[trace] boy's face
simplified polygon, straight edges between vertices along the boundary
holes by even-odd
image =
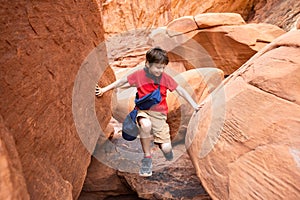
[[[149,73],[157,77],[158,77],[163,73],[166,66],[165,64],[156,63],[152,63],[152,65],[147,65],[148,69],[149,69]]]

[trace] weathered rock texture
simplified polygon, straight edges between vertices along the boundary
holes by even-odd
[[[264,48],[226,80],[224,86],[217,88],[211,96],[205,100],[206,104],[190,121],[186,138],[188,150],[200,180],[213,199],[297,199],[300,195],[300,148],[300,139],[299,135],[300,125],[300,98],[299,94],[300,88],[300,30],[295,30],[282,35]]]
[[[141,30],[133,30],[124,33],[118,34],[108,38],[105,42],[106,42],[107,52],[108,54],[109,64],[114,67],[125,68],[129,68],[134,67],[138,64],[145,59],[145,54],[148,49],[151,48],[151,45],[147,43],[149,31]]]
[[[107,35],[123,33],[135,29],[145,29],[161,27],[166,25],[173,20],[185,16],[194,16],[203,13],[228,12],[237,13],[241,15],[246,22],[264,22],[279,26],[285,30],[290,30],[291,25],[299,14],[300,4],[298,0],[289,0],[285,1],[277,0],[199,0],[160,0],[152,2],[143,0],[139,1],[129,0],[124,1],[116,0],[102,0],[103,4],[102,11],[104,26],[105,31]]]
[[[89,165],[87,176],[85,181],[84,186],[79,199],[82,200],[87,199],[85,200],[94,199],[102,199],[106,198],[110,196],[116,196],[134,194],[133,190],[132,190],[128,187],[127,186],[126,182],[119,177],[116,170],[112,168],[110,168],[106,165],[100,162],[94,157],[93,156],[90,166]]]
[[[29,195],[27,191],[26,184],[23,174],[22,167],[19,157],[12,134],[8,131],[4,124],[2,116],[0,114],[0,199],[19,199],[30,200]]]
[[[195,0],[190,0],[186,1],[182,0],[173,0],[172,3],[172,13],[173,13],[175,18],[176,18],[189,14],[194,15],[207,12],[232,12],[240,14],[245,20],[247,19],[249,14],[252,10],[253,5],[254,5],[259,1],[257,0],[210,0],[206,1],[202,0],[199,1]]]
[[[15,175],[11,180],[11,186],[7,185],[7,192],[11,192],[12,197],[23,197],[17,199],[26,199],[30,194],[30,199],[75,199],[79,196],[90,160],[90,155],[77,133],[73,117],[72,106],[76,113],[94,113],[94,92],[95,84],[101,71],[100,67],[93,70],[85,80],[76,79],[76,75],[84,60],[94,47],[104,40],[99,7],[95,1],[73,1],[69,0],[57,1],[33,1],[19,0],[15,1],[1,0],[1,38],[0,42],[1,62],[0,77],[1,89],[0,112],[3,117],[3,122],[12,138],[1,139],[1,146],[6,147],[0,157],[6,159],[0,163],[0,168],[6,168],[1,177],[10,176],[14,169]],[[106,127],[111,115],[110,106],[100,106],[98,116],[101,126]],[[74,83],[77,88],[85,89],[87,96],[82,97],[85,101],[72,102],[72,95]],[[101,81],[106,84],[113,81],[114,76],[111,69],[107,69]],[[86,60],[83,68],[89,69],[95,60]],[[108,104],[110,100],[109,93],[100,104]],[[87,133],[90,140],[96,140],[98,135]],[[107,65],[107,59],[100,60],[98,64]],[[105,55],[105,50],[98,49],[98,55]],[[22,170],[27,188],[26,192],[25,184],[22,180]],[[87,100],[90,104],[88,108],[86,104]],[[14,150],[13,139],[15,143],[16,150]],[[1,185],[1,198],[3,193]],[[103,116],[104,112],[109,117]],[[11,163],[7,167],[5,163]],[[16,188],[10,188],[17,184]],[[75,83],[75,79],[80,81]]]
[[[172,163],[166,162],[162,159],[154,165],[161,165],[162,168],[160,170],[154,171],[152,176],[148,178],[139,177],[138,174],[120,173],[120,176],[122,176],[133,190],[137,192],[138,196],[143,199],[171,199],[175,200],[184,199],[190,199],[209,200],[210,198],[206,192],[203,188],[196,175],[188,155],[185,152],[179,159]]]
[[[142,28],[142,29],[162,26],[164,24],[172,20],[173,19],[170,12],[171,6],[171,0],[155,1],[150,2],[146,0],[136,1],[128,0],[130,1],[108,0],[102,0],[102,13],[103,19],[104,29],[107,34],[111,34],[120,33],[137,29]]]
[[[288,0],[284,1],[278,0],[269,0],[267,1],[263,0],[259,0],[253,7],[254,12],[253,14],[249,16],[249,22],[257,23],[260,22],[268,23],[276,25],[282,28],[287,31],[291,29],[296,19],[300,17],[300,1],[296,0]]]
[[[153,146],[152,150],[153,164],[153,175],[148,178],[140,177],[138,173],[143,155],[140,143],[139,138],[131,142],[125,141],[119,134],[115,134],[109,143],[106,143],[106,147],[102,149],[98,145],[94,153],[95,158],[89,168],[89,172],[80,198],[81,200],[94,198],[98,197],[103,198],[110,196],[114,199],[118,199],[118,194],[129,195],[131,194],[131,198],[127,199],[138,199],[137,197],[144,199],[189,199],[196,198],[200,200],[211,199],[203,188],[196,175],[192,163],[187,154],[183,143],[174,146],[174,162],[166,161],[161,151],[157,146]],[[133,192],[135,193],[136,197],[133,197]]]

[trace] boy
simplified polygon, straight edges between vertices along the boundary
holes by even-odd
[[[142,165],[139,172],[140,176],[148,177],[152,175],[151,143],[151,134],[153,134],[154,140],[154,144],[158,145],[167,160],[173,160],[173,154],[168,124],[166,123],[168,110],[167,101],[166,103],[167,90],[174,91],[174,90],[181,96],[197,111],[202,107],[202,105],[198,105],[184,89],[176,83],[174,79],[163,71],[169,62],[169,60],[166,51],[158,47],[154,47],[147,51],[146,56],[145,68],[132,73],[126,77],[124,77],[103,88],[96,86],[96,96],[102,96],[107,91],[121,86],[127,83],[131,86],[137,87],[138,95],[140,98],[152,92],[158,88],[160,84],[160,92],[162,97],[161,102],[151,107],[149,110],[138,110],[137,118],[137,123],[139,127],[140,135],[140,139],[144,156],[142,160]]]

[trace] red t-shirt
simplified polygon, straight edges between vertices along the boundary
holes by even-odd
[[[142,69],[135,72],[131,74],[127,77],[128,83],[132,86],[133,86],[137,87],[138,94],[139,98],[140,98],[152,92],[158,88],[158,85],[153,82],[155,81],[146,76],[146,72]],[[167,116],[168,110],[167,101],[166,103],[167,90],[172,91],[173,91],[177,88],[178,84],[177,83],[172,77],[165,73],[162,73],[162,76],[160,82],[160,91],[162,98],[161,102],[151,107],[150,110],[159,112],[163,113]]]

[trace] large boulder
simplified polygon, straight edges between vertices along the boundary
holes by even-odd
[[[171,37],[172,36],[176,35],[193,31],[198,29],[199,28],[196,22],[195,21],[194,16],[183,16],[183,17],[175,19],[168,24],[167,27],[168,33]]]
[[[104,73],[103,66],[107,66],[106,49],[102,44],[92,52],[96,45],[100,44],[104,39],[99,8],[95,1],[74,1],[70,0],[54,1],[33,1],[19,0],[15,1],[1,0],[1,14],[0,25],[2,30],[0,43],[1,61],[0,77],[1,89],[0,112],[3,117],[3,121],[15,142],[28,192],[31,199],[77,199],[80,193],[90,161],[92,151],[96,144],[99,132],[95,133],[96,128],[99,128],[99,121],[104,130],[111,116],[111,108],[107,105],[111,101],[109,93],[101,101],[97,101],[97,117],[95,121],[95,98],[94,93],[95,85],[101,74],[103,75],[99,84],[107,84],[113,81],[114,77],[112,70],[108,67]],[[18,163],[18,157],[13,154],[5,154],[12,163]],[[23,187],[24,200],[28,197],[20,177],[20,191]],[[16,173],[22,177],[20,167],[16,164]],[[1,139],[2,144],[8,142]]]
[[[225,80],[225,84],[216,89],[208,98],[204,100],[206,106],[193,116],[188,127],[186,142],[189,154],[192,160],[198,176],[205,188],[213,199],[297,199],[300,195],[300,170],[299,165],[300,139],[299,134],[300,126],[299,122],[300,116],[300,97],[299,93],[300,89],[300,30],[293,30],[279,37],[260,51],[237,71]]]
[[[240,14],[234,13],[202,13],[204,14],[199,14],[195,16],[195,20],[197,25],[200,29],[213,27],[216,26],[236,25],[241,25],[246,24],[246,23]]]
[[[215,68],[199,68],[197,69],[189,70],[185,72],[181,73],[174,77],[177,83],[185,89],[188,93],[198,104],[210,94],[216,88],[222,83],[224,77],[224,73],[220,70]],[[187,126],[192,115],[194,111],[190,104],[181,97],[175,92],[171,92],[167,98],[167,103],[169,107],[169,112],[167,118],[167,122],[170,127],[170,132],[171,138],[174,143],[184,141]]]
[[[187,69],[206,67],[215,67],[221,69],[227,77],[241,66],[259,50],[279,36],[285,33],[284,30],[274,25],[268,24],[246,24],[243,20],[240,15],[231,13],[206,13],[204,14],[199,14],[193,18],[182,17],[171,22],[165,27],[153,30],[149,37],[150,37],[149,42],[154,46],[160,46],[170,52],[170,60],[174,62],[182,61]]]

